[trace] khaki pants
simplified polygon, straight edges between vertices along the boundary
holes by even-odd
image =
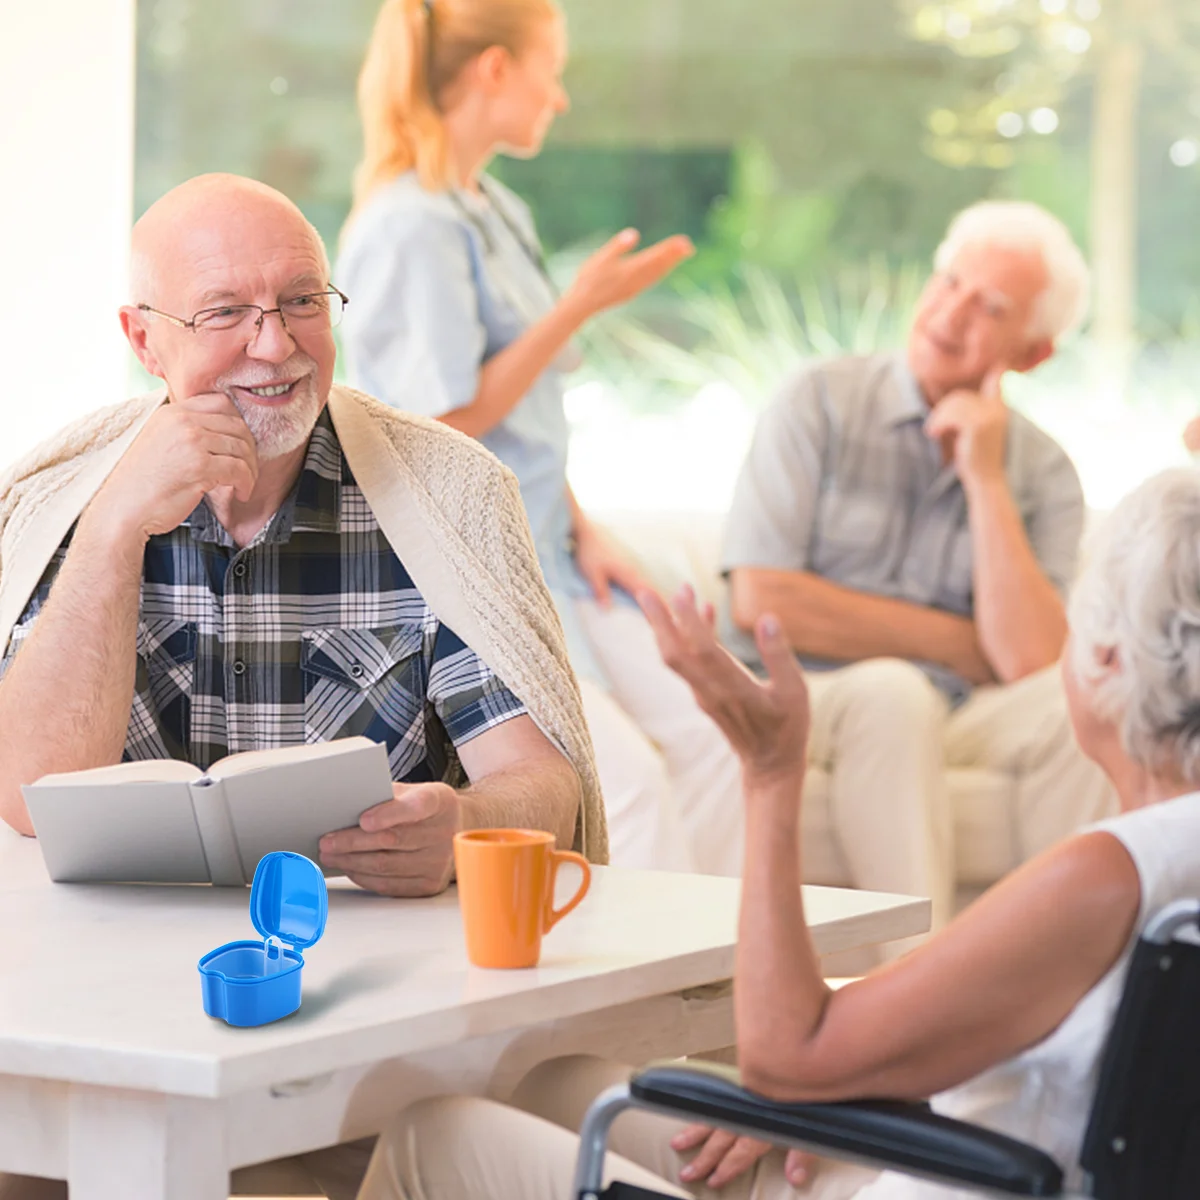
[[[543,1064],[521,1083],[510,1107],[477,1098],[451,1097],[423,1102],[406,1111],[380,1140],[358,1200],[571,1200],[578,1140],[575,1134],[591,1101],[605,1088],[628,1078],[629,1068],[592,1058],[571,1058]],[[687,1200],[789,1200],[797,1195],[783,1174],[784,1154],[772,1150],[753,1170],[716,1193],[703,1186],[682,1187],[677,1181],[680,1168],[691,1155],[677,1156],[668,1143],[684,1124],[649,1114],[630,1111],[617,1119],[612,1130],[605,1176]],[[875,1172],[843,1164],[823,1164],[803,1195],[814,1200],[848,1200],[876,1176]]]

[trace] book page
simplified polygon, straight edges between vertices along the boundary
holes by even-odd
[[[82,784],[73,776],[50,776],[22,789],[50,877],[57,882],[207,883],[210,877],[186,782],[113,782],[110,775],[105,781]],[[67,779],[61,786],[55,779]]]
[[[38,780],[38,784],[52,784],[57,787],[88,786],[107,784],[119,785],[128,783],[190,781],[201,778],[203,773],[192,764],[175,759],[164,759],[123,763],[80,771],[47,775]]]
[[[245,877],[251,880],[260,858],[269,853],[283,850],[304,855],[319,865],[318,842],[325,833],[356,825],[363,811],[391,799],[393,792],[386,748],[363,737],[330,743],[340,748],[339,753],[307,754],[289,761],[276,761],[272,768],[224,776],[222,784],[236,836]],[[325,747],[314,746],[302,749],[319,750]]]
[[[254,772],[267,770],[294,763],[306,763],[321,759],[355,753],[376,744],[369,739],[360,736],[321,743],[239,753],[220,760],[211,767],[208,774],[211,779],[225,779]]]

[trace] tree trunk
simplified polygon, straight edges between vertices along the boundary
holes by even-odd
[[[1091,243],[1095,296],[1093,335],[1117,383],[1125,381],[1134,348],[1137,302],[1137,174],[1138,168],[1137,117],[1144,53],[1142,46],[1132,41],[1113,41],[1097,47],[1091,144]]]

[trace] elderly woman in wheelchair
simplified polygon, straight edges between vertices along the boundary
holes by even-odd
[[[823,1200],[911,1200],[969,1194],[1088,1195],[1111,1200],[1179,1200],[1200,1195],[1200,948],[1193,944],[1200,891],[1200,472],[1182,468],[1151,479],[1116,509],[1072,599],[1063,670],[1076,736],[1119,791],[1122,813],[1051,849],[999,884],[919,949],[834,992],[824,983],[805,925],[798,853],[808,719],[806,684],[775,619],[762,618],[756,634],[769,678],[757,681],[722,650],[691,596],[641,598],[666,660],[688,683],[742,758],[746,852],[735,987],[739,1077],[675,1064],[639,1072],[587,1058],[545,1064],[524,1081],[509,1107],[465,1097],[426,1101],[403,1114],[377,1147],[361,1200],[561,1200],[600,1193],[602,1170],[614,1194],[701,1195],[713,1189],[761,1200],[807,1195]],[[850,1162],[807,1159],[798,1149],[821,1149]]]

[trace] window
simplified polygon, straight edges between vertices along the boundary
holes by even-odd
[[[1108,505],[1146,473],[1183,455],[1178,433],[1194,411],[1200,314],[1194,282],[1200,275],[1200,99],[1186,55],[1200,53],[1200,12],[1183,0],[1163,0],[1161,26],[1142,28],[1129,0],[687,0],[566,0],[574,55],[566,78],[574,104],[538,161],[498,163],[497,172],[533,204],[556,270],[569,274],[582,249],[630,223],[652,238],[680,229],[696,238],[700,252],[670,283],[587,333],[588,365],[573,382],[568,409],[577,429],[571,470],[582,500],[595,507],[724,507],[756,410],[783,376],[810,355],[898,346],[929,260],[952,213],[977,198],[1006,195],[1041,201],[1064,219],[1082,243],[1101,247],[1093,330],[1031,377],[1011,380],[1009,395],[1074,453],[1093,503]],[[201,170],[232,170],[263,178],[295,198],[332,245],[349,205],[349,180],[359,149],[353,86],[377,0],[140,0],[138,18],[137,206],[139,210],[169,186]]]

